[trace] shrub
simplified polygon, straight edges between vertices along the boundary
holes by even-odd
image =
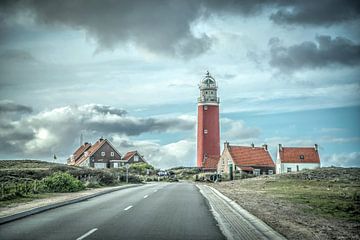
[[[74,192],[79,191],[85,189],[85,187],[83,183],[72,176],[69,173],[57,172],[43,179],[43,184],[44,182],[45,186],[49,192]]]

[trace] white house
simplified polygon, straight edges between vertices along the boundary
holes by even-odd
[[[277,154],[276,167],[276,173],[283,173],[300,171],[304,169],[311,169],[320,168],[320,159],[318,151],[318,145],[316,144],[312,147],[283,147],[280,143],[279,145]]]

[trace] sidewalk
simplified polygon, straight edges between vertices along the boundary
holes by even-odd
[[[281,235],[263,222],[242,208],[237,204],[233,201],[225,196],[221,193],[215,189],[206,185],[197,185],[200,191],[210,204],[211,210],[215,218],[218,222],[221,230],[228,240],[234,240],[239,239],[246,240],[269,239],[278,240],[286,240],[286,238]]]
[[[6,207],[0,208],[0,224],[11,221],[34,214],[54,208],[77,202],[108,193],[119,190],[133,187],[140,186],[140,184],[129,184],[120,186],[99,188],[87,190],[71,193],[59,193],[52,197],[42,199],[38,199],[31,201],[27,203],[20,203],[15,206]]]

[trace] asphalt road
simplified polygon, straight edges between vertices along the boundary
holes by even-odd
[[[208,204],[194,184],[188,183],[156,183],[133,188],[125,189],[93,198],[88,200],[54,209],[8,223],[0,225],[0,240],[15,239],[23,240],[30,239],[45,239],[49,240],[56,239],[85,239],[89,240],[94,239],[179,239],[225,239],[211,213]]]

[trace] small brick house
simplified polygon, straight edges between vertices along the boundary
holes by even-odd
[[[283,147],[280,143],[279,145],[277,154],[276,167],[276,172],[279,173],[295,172],[300,171],[304,169],[311,169],[320,168],[320,159],[318,149],[318,145],[316,144],[312,147]]]
[[[80,146],[68,160],[68,165],[83,166],[95,168],[110,168],[117,164],[121,162],[121,155],[111,143],[106,139],[101,138],[93,144],[87,142]]]
[[[260,175],[263,174],[271,174],[275,173],[275,165],[268,150],[267,145],[263,145],[262,147],[255,147],[253,143],[251,146],[236,146],[230,145],[227,141],[224,144],[224,149],[220,158],[217,165],[217,169],[219,174],[229,174],[229,178],[233,180],[235,173]]]
[[[135,163],[146,163],[146,162],[143,156],[139,154],[139,152],[135,150],[136,151],[131,151],[126,153],[122,159],[123,161],[123,163],[130,163],[128,164]]]

